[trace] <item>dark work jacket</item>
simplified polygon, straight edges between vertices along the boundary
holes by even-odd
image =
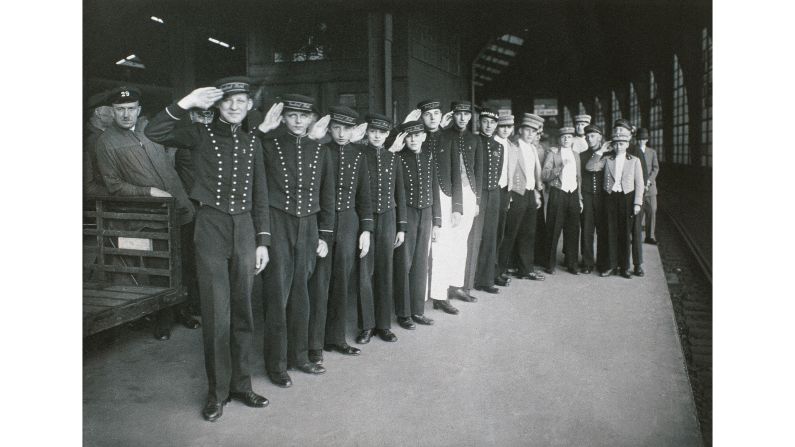
[[[421,209],[432,206],[433,226],[441,227],[441,211],[439,195],[439,185],[434,172],[432,153],[421,151],[416,154],[407,147],[399,153],[403,172],[404,188],[406,195],[406,206]]]
[[[385,147],[377,148],[369,144],[363,149],[367,161],[370,177],[372,209],[373,213],[379,215],[389,210],[396,208],[396,231],[405,232],[407,226],[405,192],[400,156],[389,151]]]
[[[336,180],[336,195],[335,200],[337,213],[355,207],[359,220],[359,230],[372,232],[374,224],[371,199],[370,182],[368,165],[361,147],[354,144],[348,144],[341,146],[333,141],[327,144],[334,169],[334,173]]]
[[[279,132],[274,136],[257,131],[263,140],[264,157],[268,180],[270,206],[297,217],[303,217],[317,214],[317,224],[320,238],[328,242],[333,240],[336,214],[335,199],[335,178],[333,161],[327,146],[306,136],[296,136],[288,132]]]
[[[96,150],[96,143],[103,130],[96,127],[90,121],[87,122],[84,130],[83,169],[83,190],[85,194],[94,195],[106,195],[108,192],[101,177],[97,163]]]
[[[465,129],[459,130],[453,126],[445,131],[450,133],[452,152],[451,157],[455,160],[460,160],[463,155],[464,166],[470,186],[479,202],[481,192],[479,187],[480,183],[479,173],[482,173],[482,158],[478,152],[479,140],[477,136]],[[456,164],[458,165],[457,175],[460,179],[460,161]]]
[[[504,148],[501,143],[497,142],[493,136],[489,137],[482,134],[479,137],[479,145],[478,149],[482,160],[481,171],[479,176],[480,180],[481,189],[485,191],[500,189],[499,180],[502,172]]]
[[[589,149],[580,153],[579,155],[581,162],[581,185],[583,193],[597,194],[601,194],[603,190],[604,174],[601,169],[598,171],[589,171],[586,169],[586,165],[596,152],[595,150],[589,148]]]
[[[154,117],[145,130],[146,136],[153,141],[173,147],[191,149],[194,169],[194,182],[189,196],[203,205],[211,207],[230,215],[251,213],[259,246],[270,244],[270,228],[268,186],[261,143],[254,133],[245,131],[238,125],[232,125],[217,118],[210,124],[190,123],[188,111],[173,103]]]
[[[426,132],[427,137],[422,146],[422,152],[429,152],[433,154],[435,170],[435,175],[438,181],[441,193],[452,198],[452,212],[463,213],[461,181],[459,163],[457,158],[452,157],[452,135],[449,130],[445,130],[439,129],[437,132]]]

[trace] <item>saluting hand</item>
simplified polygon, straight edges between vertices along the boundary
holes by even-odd
[[[400,132],[396,137],[393,143],[389,149],[390,152],[395,153],[400,152],[404,148],[405,144],[405,139],[408,133],[404,132]]]
[[[367,123],[365,122],[354,127],[351,134],[350,143],[356,143],[362,140],[366,133],[367,127]]]
[[[259,274],[264,270],[269,261],[269,255],[268,250],[266,246],[258,246],[256,249],[256,254],[255,275]]]
[[[308,138],[315,140],[320,140],[326,135],[328,126],[330,122],[330,115],[325,115],[312,125],[308,132]]]
[[[403,122],[404,123],[411,121],[415,121],[417,120],[421,117],[422,113],[423,112],[419,109],[414,109],[407,115]]]
[[[393,248],[397,248],[401,245],[403,244],[405,237],[405,232],[401,231],[396,233],[396,236]]]
[[[453,117],[453,111],[452,111],[445,113],[442,117],[440,125],[443,128],[447,128],[451,122]]]
[[[279,102],[274,104],[269,110],[266,115],[263,122],[259,126],[259,130],[264,133],[267,133],[275,129],[280,125],[281,121],[281,115],[283,108],[283,103]]]
[[[364,258],[368,254],[370,246],[370,231],[363,231],[360,236],[359,239],[360,258]]]
[[[178,102],[179,106],[184,109],[198,108],[204,110],[208,109],[219,100],[223,98],[223,91],[214,87],[203,87],[194,90]]]
[[[316,251],[316,252],[319,257],[324,258],[328,253],[328,247],[327,243],[323,240],[319,238],[318,247]]]

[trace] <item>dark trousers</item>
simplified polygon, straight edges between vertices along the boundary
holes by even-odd
[[[535,259],[539,260],[539,263],[543,263],[546,264],[548,253],[547,247],[548,243],[546,219],[545,202],[544,193],[541,196],[541,207],[537,210],[536,217],[535,246]]]
[[[640,267],[643,262],[643,231],[642,224],[643,216],[642,212],[637,215],[633,214],[634,210],[633,209],[634,205],[631,204],[629,213],[631,217],[632,229],[631,239],[632,255],[632,259],[634,267]],[[634,191],[632,195],[634,197]]]
[[[613,269],[617,267],[624,270],[628,270],[630,261],[630,244],[631,234],[633,230],[633,219],[632,215],[633,209],[634,192],[626,194],[612,192],[605,197],[608,234],[608,251],[609,255],[608,264],[608,269]]]
[[[565,254],[568,268],[576,268],[578,256],[579,232],[579,219],[580,211],[578,189],[568,193],[558,188],[550,187],[547,222],[548,248],[547,258],[548,262],[547,267],[554,270],[557,263],[557,247],[562,230],[564,238],[564,245],[563,250]]]
[[[537,206],[534,191],[526,191],[524,196],[512,191],[510,192],[511,202],[506,217],[505,232],[499,250],[498,274],[503,273],[507,270],[512,254],[517,253],[519,273],[527,274],[534,271],[534,253]]]
[[[596,265],[597,269],[602,271],[607,269],[607,236],[606,219],[604,201],[604,193],[595,194],[593,193],[583,192],[583,211],[581,217],[581,245],[583,265],[587,268],[592,268]],[[594,234],[596,234],[596,256],[594,256]]]
[[[293,366],[308,363],[309,302],[308,283],[314,269],[319,236],[316,215],[297,217],[271,207],[270,214],[272,239],[270,250],[270,261],[263,274],[263,294],[265,313],[265,362],[266,370],[271,373],[284,372],[288,365]]]
[[[423,315],[428,275],[428,260],[432,227],[432,206],[421,209],[407,207],[407,230],[404,243],[396,251],[393,269],[394,273],[394,288],[395,314],[400,317],[407,317],[413,315]]]
[[[313,308],[310,318],[310,330],[309,349],[322,349],[324,343],[341,345],[346,344],[345,332],[347,320],[347,305],[349,297],[354,291],[352,286],[356,283],[352,274],[358,252],[359,218],[356,209],[352,208],[336,214],[335,229],[335,239],[333,248],[326,257],[320,258],[310,281],[310,308],[314,306],[327,308],[327,314],[318,312],[318,316],[322,318],[313,319],[316,313]],[[322,334],[323,329],[325,333],[325,342]],[[329,266],[329,260],[334,262]]]
[[[480,209],[478,217],[481,221],[482,226],[481,239],[477,261],[477,266],[474,285],[478,287],[489,287],[494,285],[495,273],[497,261],[497,243],[499,220],[501,201],[501,189],[483,190],[481,194]]]
[[[390,329],[394,307],[393,290],[393,257],[395,252],[394,245],[396,231],[395,210],[391,209],[383,213],[374,215],[374,230],[371,235],[370,250],[364,258],[359,258],[359,311],[358,320],[360,329]]]
[[[253,317],[251,303],[251,293],[254,272],[256,243],[252,218],[249,214],[230,215],[206,206],[200,208],[196,215],[194,236],[197,274],[201,309],[205,366],[209,384],[208,398],[220,401],[228,396],[230,392],[243,392],[251,390],[251,352],[253,348]]]
[[[468,291],[472,289],[475,285],[475,281],[479,257],[479,253],[482,240],[483,224],[484,215],[479,208],[478,215],[474,217],[472,225],[467,240],[467,253],[465,266],[464,289]]]

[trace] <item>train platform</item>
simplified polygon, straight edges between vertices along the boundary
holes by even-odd
[[[207,392],[200,333],[175,326],[169,342],[154,341],[148,328],[138,331],[122,327],[86,340],[83,365],[83,433],[85,446],[421,446],[702,446],[702,439],[665,276],[656,246],[644,245],[645,278],[600,278],[597,274],[574,276],[562,270],[542,283],[516,279],[498,295],[477,293],[478,303],[454,302],[462,312],[455,317],[427,308],[436,325],[408,331],[394,325],[398,343],[385,343],[375,337],[357,358],[325,352],[326,374],[318,377],[292,371],[293,387],[281,390],[266,379],[262,356],[258,354],[252,388],[270,400],[268,408],[251,409],[235,401],[226,406],[221,420],[209,424],[199,415]],[[255,298],[256,352],[262,353],[262,309]]]

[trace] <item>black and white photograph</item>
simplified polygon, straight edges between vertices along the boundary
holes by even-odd
[[[786,201],[787,173],[769,173],[757,141],[782,138],[788,117],[739,105],[757,96],[723,85],[720,119],[731,126],[717,142],[713,183],[713,30],[722,29],[718,44],[735,64],[754,66],[752,44],[723,43],[736,16],[719,21],[711,0],[227,0],[81,0],[41,28],[41,49],[72,60],[63,70],[48,61],[44,78],[7,85],[11,90],[47,89],[27,139],[58,147],[56,160],[41,152],[25,164],[47,163],[57,174],[26,175],[20,164],[16,190],[35,177],[45,185],[30,194],[41,215],[7,214],[32,233],[42,246],[14,249],[43,259],[43,273],[19,278],[16,340],[36,329],[39,313],[57,321],[39,343],[47,348],[17,347],[12,358],[44,357],[43,379],[27,377],[19,390],[69,430],[49,429],[31,408],[22,419],[35,418],[28,440],[47,435],[38,445],[129,446],[653,446],[781,445],[772,434],[749,427],[743,438],[726,435],[749,413],[770,412],[777,424],[787,412],[755,400],[777,388],[772,379],[759,392],[730,385],[746,374],[723,360],[781,379],[792,370],[763,365],[789,348],[756,347],[755,334],[786,341],[781,324],[752,316],[788,294],[760,266],[756,240],[782,252],[785,217],[765,217],[761,200]],[[69,130],[57,137],[50,105],[61,107]],[[740,74],[738,82],[753,90],[765,78]],[[777,278],[787,280],[785,259],[772,259]],[[69,396],[47,393],[52,381]],[[713,258],[718,299],[713,313]],[[20,259],[19,270],[42,269]],[[744,281],[763,283],[748,294]],[[718,78],[735,69],[718,64]],[[734,420],[714,425],[713,414]]]

